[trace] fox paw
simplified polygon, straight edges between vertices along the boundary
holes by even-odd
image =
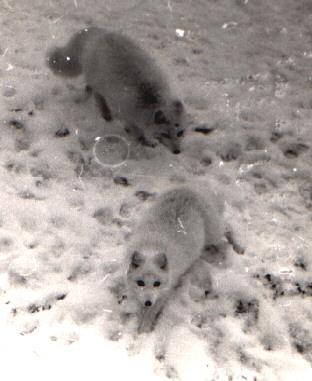
[[[152,142],[147,139],[146,137],[142,136],[141,135],[138,139],[138,140],[142,145],[143,146],[147,147],[154,148],[158,145],[157,144],[156,142]]]

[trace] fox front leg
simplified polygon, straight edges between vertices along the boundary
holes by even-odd
[[[125,126],[125,131],[130,134],[143,146],[154,148],[155,148],[157,144],[147,139],[142,130],[142,129],[134,125],[129,125],[129,124]]]
[[[102,117],[108,122],[112,121],[112,118],[111,111],[109,108],[105,99],[101,94],[96,93],[94,94],[96,102],[100,110]],[[92,89],[91,90],[92,92]]]
[[[194,301],[200,301],[209,298],[212,291],[212,282],[208,263],[204,259],[200,258],[195,263],[190,270],[190,273],[188,274],[189,280],[189,292],[190,298]]]
[[[238,242],[236,238],[233,230],[231,226],[227,224],[226,227],[225,232],[225,236],[228,242],[232,247],[234,251],[238,254],[244,254],[245,250]]]
[[[161,315],[164,304],[164,302],[157,301],[153,306],[147,307],[143,306],[141,313],[141,319],[138,330],[139,333],[145,333],[153,331],[156,325],[160,315]]]

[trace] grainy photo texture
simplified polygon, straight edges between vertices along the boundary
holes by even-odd
[[[1,357],[0,378],[4,380],[85,380],[186,381],[310,381],[312,377],[312,168],[312,32],[312,2],[308,0],[48,0],[3,0],[0,4],[1,37],[0,42],[0,124],[0,341]]]

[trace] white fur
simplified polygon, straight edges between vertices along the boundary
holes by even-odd
[[[222,244],[223,232],[217,203],[214,196],[210,193],[209,199],[205,199],[186,187],[181,187],[169,191],[163,194],[147,212],[146,215],[138,225],[127,249],[127,261],[128,265],[127,282],[129,293],[138,300],[142,310],[142,320],[140,332],[152,330],[157,316],[179,282],[181,278],[202,255],[205,245],[213,245],[218,246]],[[168,262],[163,270],[156,259],[165,254]],[[152,286],[156,280],[161,281],[161,286],[157,287]],[[144,281],[144,286],[137,285],[137,281]],[[152,302],[152,306],[145,306],[146,301]]]

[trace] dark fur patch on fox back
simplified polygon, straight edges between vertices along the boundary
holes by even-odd
[[[144,82],[146,83],[142,83],[138,84],[139,101],[138,104],[143,107],[145,106],[159,104],[160,102],[158,93],[155,85],[149,82]]]

